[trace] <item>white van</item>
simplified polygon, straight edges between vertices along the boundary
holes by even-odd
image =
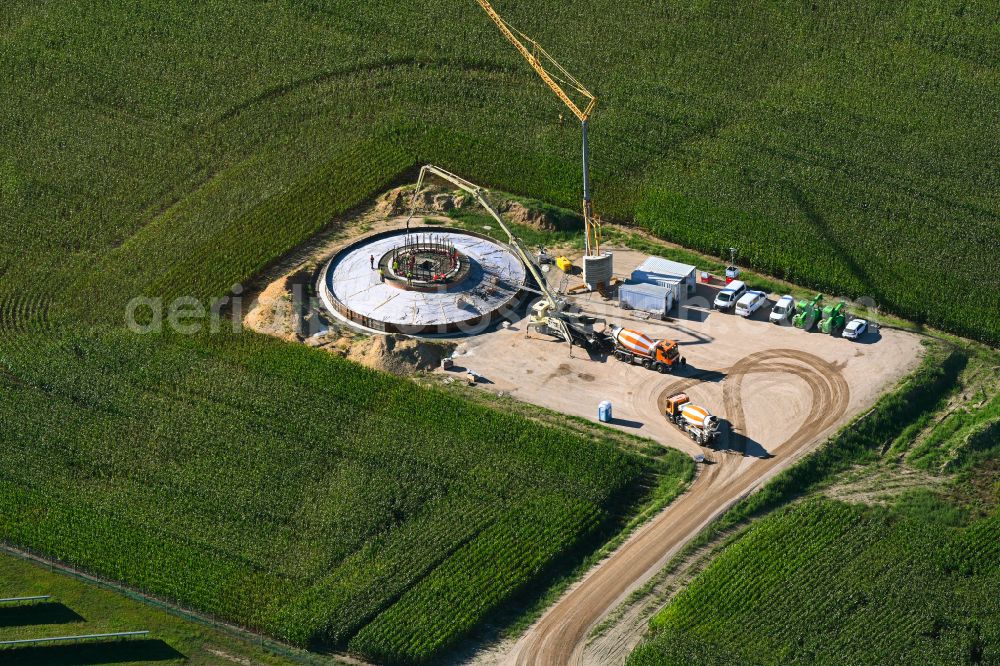
[[[767,301],[767,296],[765,292],[761,291],[749,290],[737,302],[735,311],[737,315],[747,318],[763,306]]]
[[[731,282],[719,292],[713,304],[713,308],[723,311],[730,310],[734,307],[737,302],[747,291],[747,285],[742,281],[737,280]]]
[[[783,295],[777,302],[773,308],[769,316],[769,322],[781,325],[791,321],[791,319],[795,312],[795,299],[790,295]]]

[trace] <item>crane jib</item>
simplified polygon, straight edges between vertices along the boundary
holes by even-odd
[[[529,50],[515,33],[515,29],[506,22],[493,7],[488,0],[476,0],[480,6],[497,26],[506,39],[511,42],[537,74],[571,111],[581,123],[582,128],[583,212],[585,231],[585,252],[587,256],[599,256],[601,239],[600,222],[593,214],[589,167],[588,121],[597,101],[596,97],[542,48],[537,42],[518,31],[524,39],[530,43],[533,50]],[[548,72],[542,61],[535,53],[541,54],[559,73],[572,88],[587,100],[586,108],[582,110]]]

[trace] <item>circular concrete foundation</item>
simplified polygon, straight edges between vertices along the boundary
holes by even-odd
[[[358,240],[336,253],[319,274],[317,289],[326,308],[336,316],[367,329],[379,332],[418,335],[480,332],[501,316],[511,313],[521,298],[527,275],[520,258],[509,248],[491,238],[468,231],[437,227],[421,227],[419,231],[393,230],[379,233]]]

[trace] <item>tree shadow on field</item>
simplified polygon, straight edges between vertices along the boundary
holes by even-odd
[[[61,603],[53,602],[46,602],[20,606],[0,607],[0,627],[16,627],[38,625],[48,625],[65,624],[77,622],[85,622],[84,618],[68,607]]]
[[[163,641],[155,639],[143,639],[98,643],[86,643],[65,645],[32,646],[0,651],[0,662],[6,666],[76,666],[138,662],[153,662],[177,660],[186,660],[185,656]]]
[[[886,302],[884,295],[874,283],[867,269],[853,257],[847,249],[835,236],[828,222],[815,208],[807,198],[805,192],[796,184],[786,181],[785,185],[793,202],[801,211],[809,225],[814,228],[836,256],[846,265],[852,275],[856,277],[862,285],[866,293],[863,295],[873,299],[878,303]],[[890,279],[896,280],[897,276],[893,274]]]

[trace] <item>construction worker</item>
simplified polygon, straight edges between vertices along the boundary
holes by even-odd
[[[379,279],[380,277],[380,282],[384,283],[384,271],[380,266],[378,269]]]

